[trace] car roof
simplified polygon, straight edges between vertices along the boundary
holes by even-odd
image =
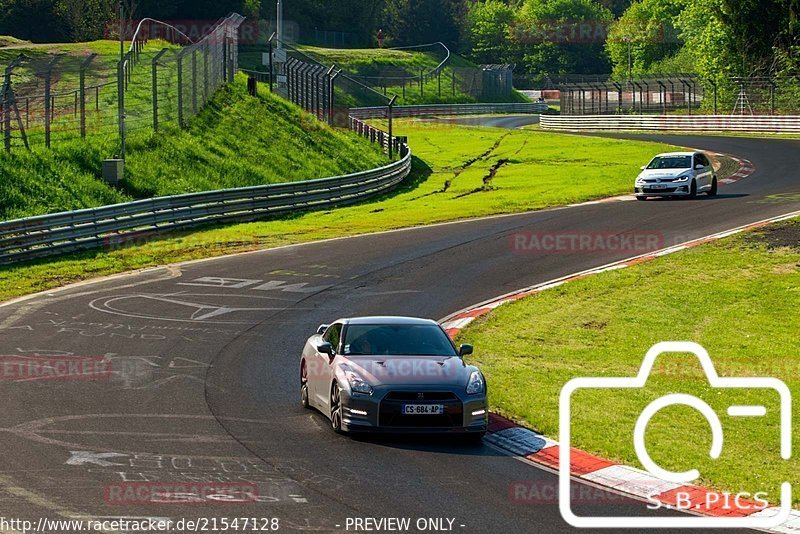
[[[393,316],[372,316],[370,317],[358,317],[343,319],[336,322],[341,322],[352,325],[432,325],[437,325],[437,322],[429,319]]]
[[[664,153],[660,154],[654,157],[662,157],[683,156],[690,156],[701,153],[699,152],[672,152],[668,153]]]

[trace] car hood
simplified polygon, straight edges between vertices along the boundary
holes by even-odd
[[[684,168],[686,169],[647,169],[641,172],[639,176],[641,178],[672,179],[679,176],[692,169]]]
[[[343,365],[347,366],[358,374],[373,386],[392,385],[419,385],[466,386],[470,375],[477,368],[465,364],[461,358],[457,357],[411,356],[371,356],[367,357],[351,356]]]

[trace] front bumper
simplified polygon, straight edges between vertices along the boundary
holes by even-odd
[[[486,432],[488,425],[488,409],[485,395],[466,395],[464,388],[442,387],[432,387],[428,385],[424,388],[409,386],[385,386],[376,388],[371,396],[347,391],[342,392],[343,422],[343,430],[348,432],[405,433],[421,433],[428,434],[451,433],[457,434]],[[444,406],[444,415],[402,415],[402,404],[439,404]],[[417,399],[419,393],[423,394],[423,399]]]
[[[690,195],[690,183],[678,182],[673,183],[659,184],[666,186],[663,188],[653,188],[651,184],[636,184],[634,192],[635,196],[639,197],[678,196],[686,196]]]

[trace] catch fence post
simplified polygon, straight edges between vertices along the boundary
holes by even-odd
[[[80,72],[80,85],[79,89],[80,95],[80,123],[81,137],[85,139],[86,135],[86,94],[85,75],[88,68],[92,61],[98,56],[94,53],[88,56],[81,65]]]

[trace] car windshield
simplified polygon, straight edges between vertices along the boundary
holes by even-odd
[[[691,168],[691,163],[692,157],[687,155],[688,156],[660,156],[653,159],[647,167],[648,170],[661,169],[687,169]]]
[[[364,324],[348,325],[345,336],[345,342],[343,351],[345,355],[387,355],[410,356],[457,356],[455,349],[446,334],[437,325],[410,325],[398,324],[394,325]]]

